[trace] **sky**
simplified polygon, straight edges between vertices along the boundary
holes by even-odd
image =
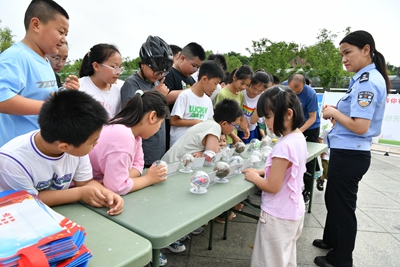
[[[226,53],[233,51],[248,56],[247,48],[252,48],[252,41],[258,41],[264,37],[274,42],[293,42],[306,47],[317,43],[317,36],[323,28],[339,36],[334,40],[337,48],[347,26],[354,30],[365,30],[371,33],[375,39],[376,49],[382,53],[390,64],[400,67],[400,54],[399,50],[400,0],[339,0],[331,1],[309,0],[245,0],[204,0],[196,1],[172,0],[56,0],[70,15],[70,26],[67,38],[70,47],[69,58],[74,60],[83,57],[93,45],[100,43],[109,43],[118,46],[122,56],[132,59],[138,57],[140,47],[149,35],[155,35],[164,39],[167,43],[177,45],[182,47],[191,42],[197,42],[206,50],[211,50],[215,53]],[[0,0],[0,28],[9,27],[15,36],[13,41],[20,41],[26,33],[23,24],[24,14],[30,0]]]

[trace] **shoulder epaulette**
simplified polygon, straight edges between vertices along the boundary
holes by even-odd
[[[361,74],[360,78],[359,83],[361,83],[369,80],[369,72],[363,72],[365,73]]]

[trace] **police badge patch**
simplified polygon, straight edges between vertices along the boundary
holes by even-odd
[[[357,103],[358,101],[359,106],[364,107],[366,107],[370,105],[373,99],[374,95],[374,93],[367,91],[362,91],[358,93]]]

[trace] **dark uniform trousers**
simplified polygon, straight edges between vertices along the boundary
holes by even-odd
[[[355,215],[358,187],[359,182],[367,171],[370,165],[371,158],[370,151],[363,151],[331,148],[328,173],[329,180],[327,184],[325,195],[325,202],[327,210],[327,214],[323,238],[324,243],[333,248],[326,256],[327,261],[334,266],[353,266],[352,252],[354,249],[357,230],[357,220]]]

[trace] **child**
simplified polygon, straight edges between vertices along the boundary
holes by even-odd
[[[244,99],[242,107],[244,115],[249,125],[250,136],[244,140],[244,134],[242,130],[238,130],[238,137],[245,143],[249,143],[251,139],[255,138],[259,138],[257,126],[257,122],[251,123],[251,118],[256,108],[258,100],[262,92],[264,92],[272,83],[268,73],[263,70],[258,70],[254,75],[251,80],[250,87],[249,87],[242,91]]]
[[[109,118],[113,118],[121,109],[121,103],[120,88],[115,83],[124,70],[122,66],[122,59],[118,50],[114,45],[106,44],[97,44],[90,49],[88,53],[86,53],[83,59],[79,74],[80,77],[79,82],[81,86],[79,90],[86,92],[102,104],[109,114]]]
[[[322,176],[317,178],[316,181],[316,186],[319,191],[323,191],[324,187],[324,183],[328,178],[328,174],[329,158],[330,152],[329,147],[327,151],[322,153],[321,155],[321,159],[323,170]],[[328,144],[327,138],[330,131],[334,128],[336,124],[336,120],[334,118],[330,118],[330,120],[333,126],[329,126],[320,134],[319,139],[318,138],[319,143]]]
[[[223,76],[223,71],[216,62],[210,60],[202,63],[199,71],[198,82],[194,84],[191,88],[182,92],[178,97],[171,112],[170,123],[171,127],[170,132],[170,144],[171,146],[192,126],[209,119],[214,115],[212,102],[209,96],[213,93]]]
[[[243,171],[245,175],[245,179],[253,183],[262,190],[261,203],[261,212],[256,234],[251,262],[251,266],[296,266],[296,242],[302,232],[305,210],[305,206],[302,194],[303,176],[308,153],[305,139],[299,128],[303,122],[303,114],[301,104],[295,93],[288,86],[274,86],[262,94],[257,105],[257,113],[265,118],[266,125],[275,134],[282,137],[274,147],[267,159],[264,170],[247,169]],[[265,178],[260,176],[265,174]]]
[[[66,41],[66,37],[69,27],[69,17],[66,11],[54,1],[36,0],[31,1],[25,13],[24,23],[26,34],[22,41],[15,43],[0,55],[0,147],[10,140],[17,136],[30,132],[39,128],[38,121],[38,115],[41,107],[46,99],[50,96],[52,92],[58,89],[54,73],[49,62],[46,58],[46,54],[56,55],[59,49]]]
[[[172,111],[173,106],[178,96],[183,90],[191,87],[195,82],[195,81],[191,75],[197,71],[205,58],[205,51],[198,43],[193,42],[186,45],[182,50],[177,61],[173,65],[165,80],[165,84],[170,90],[167,96],[167,101],[170,106],[170,111]],[[170,129],[169,118],[166,121],[166,150],[168,150],[170,143]]]
[[[147,139],[158,131],[165,118],[169,115],[169,110],[165,98],[158,92],[153,90],[144,92],[138,90],[133,98],[130,99],[122,110],[115,117],[110,120],[110,125],[104,127],[99,139],[99,143],[89,154],[93,170],[93,176],[96,180],[100,180],[105,187],[120,195],[126,194],[165,180],[166,170],[163,166],[158,166],[152,165],[145,175],[141,177],[144,165],[142,145],[142,138]]]
[[[244,97],[242,91],[249,87],[252,79],[253,73],[252,69],[248,65],[243,65],[237,69],[232,71],[230,82],[227,87],[221,89],[217,95],[215,99],[215,104],[219,103],[223,99],[233,99],[241,106],[243,105]],[[237,129],[227,137],[227,143],[229,144],[236,143],[241,141],[237,134]],[[244,137],[248,138],[249,134],[249,130],[247,120],[242,119],[240,125],[245,134]]]
[[[174,65],[177,60],[178,60],[180,56],[180,52],[182,51],[182,48],[176,45],[171,44],[169,45],[172,51],[173,57],[173,63]]]
[[[139,53],[140,59],[139,66],[139,70],[128,77],[121,89],[121,95],[122,107],[126,104],[130,98],[134,96],[137,90],[147,91],[152,90],[156,90],[165,96],[168,94],[169,90],[165,84],[164,85],[165,76],[172,67],[172,52],[167,43],[161,38],[157,36],[148,36],[146,42],[142,44]],[[163,122],[159,130],[152,136],[147,139],[142,140],[142,144],[144,155],[144,163],[145,168],[150,168],[154,161],[159,160],[165,152],[166,148],[166,136],[165,123]]]
[[[17,137],[5,144],[0,150],[0,191],[9,190],[25,190],[33,194],[37,194],[42,201],[49,206],[53,206],[80,201],[96,207],[109,207],[108,215],[116,215],[122,212],[123,204],[123,199],[93,179],[91,167],[88,154],[96,144],[103,126],[108,120],[107,112],[101,105],[86,93],[74,90],[66,90],[54,94],[44,103],[39,115],[38,123],[41,129]],[[70,188],[71,181],[74,181],[75,187]]]
[[[79,83],[77,76],[73,75],[69,75],[66,79],[64,83],[65,84],[61,84],[61,80],[59,75],[57,73],[64,67],[68,60],[68,44],[66,41],[66,43],[62,45],[59,49],[58,53],[55,55],[46,55],[46,56],[50,62],[56,78],[58,88],[63,87],[65,88],[78,90],[80,86]]]
[[[179,139],[173,145],[161,159],[169,163],[179,161],[182,155],[188,153],[192,154],[196,157],[201,157],[204,150],[211,150],[218,154],[219,150],[219,139],[222,134],[230,134],[235,129],[239,127],[240,118],[244,115],[240,107],[236,101],[228,99],[223,99],[215,108],[213,119],[210,119],[197,124],[187,130],[185,134]]]

